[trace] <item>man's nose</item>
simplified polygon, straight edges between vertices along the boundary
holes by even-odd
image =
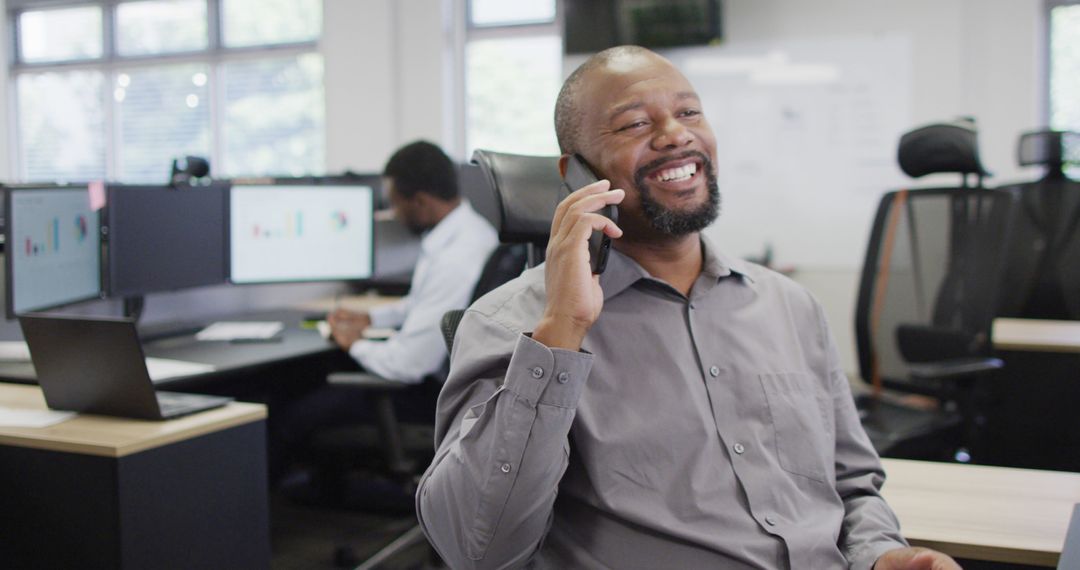
[[[690,130],[674,117],[669,117],[658,125],[658,130],[656,135],[653,140],[653,150],[669,150],[685,146],[693,141],[694,137]]]

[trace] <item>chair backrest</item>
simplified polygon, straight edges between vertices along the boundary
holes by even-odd
[[[496,226],[502,243],[523,243],[530,245],[531,255],[530,265],[536,265],[546,246],[555,209],[560,199],[562,181],[558,168],[558,156],[527,156],[476,149],[472,161],[479,166],[486,180],[494,191],[498,222]]]
[[[1022,166],[1046,166],[1046,174],[1040,179],[1006,187],[1019,194],[1020,204],[1013,241],[1008,252],[1007,285],[1009,303],[1003,307],[1003,316],[1033,318],[1073,320],[1080,319],[1080,183],[1065,176],[1063,166],[1080,163],[1080,133],[1042,131],[1023,134],[1018,145],[1018,157]]]
[[[872,383],[878,377],[886,387],[913,392],[936,394],[933,388],[918,385],[908,380],[911,363],[985,355],[990,351],[989,333],[992,320],[998,311],[1004,263],[1001,253],[1009,242],[1016,201],[1014,193],[998,190],[940,188],[889,192],[882,198],[875,218],[860,283],[856,314],[856,336],[860,369],[864,380]]]
[[[453,344],[457,329],[466,310],[450,310],[444,314],[440,322],[440,328],[448,354],[452,351]]]

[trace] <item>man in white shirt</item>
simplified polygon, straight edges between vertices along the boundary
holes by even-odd
[[[487,257],[499,242],[495,230],[460,197],[453,164],[436,145],[421,141],[403,147],[389,161],[384,172],[384,183],[397,219],[422,237],[421,250],[408,295],[399,302],[374,308],[365,314],[339,309],[328,317],[334,340],[368,371],[391,380],[415,385],[438,370],[447,357],[438,324],[445,311],[466,308]],[[363,340],[363,331],[368,328],[399,328],[398,332],[386,341]]]
[[[366,371],[411,386],[394,394],[396,414],[404,421],[433,420],[442,378],[436,378],[448,356],[438,324],[446,311],[466,308],[486,260],[499,242],[494,228],[460,196],[455,165],[437,145],[420,140],[398,149],[384,167],[383,180],[396,218],[423,238],[409,292],[402,300],[361,313],[339,309],[328,316],[333,340]],[[273,477],[286,467],[289,459],[314,431],[331,427],[365,422],[375,416],[366,393],[347,386],[323,385],[278,409],[274,430],[279,449],[272,456]],[[363,334],[368,327],[399,329],[388,340],[366,340]]]

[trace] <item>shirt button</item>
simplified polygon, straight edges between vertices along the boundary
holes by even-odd
[[[558,374],[557,379],[559,383],[563,383],[564,384],[568,382],[569,380],[569,374],[566,372],[562,372]]]
[[[508,463],[504,463],[501,467],[501,471],[504,473],[508,473],[510,472],[512,468],[510,464]]]
[[[732,446],[736,454],[743,454],[745,451],[745,447],[740,443],[736,443]]]
[[[537,379],[538,379],[542,378],[544,374],[544,369],[538,366],[533,368],[531,372],[533,377]]]
[[[765,517],[765,521],[767,525],[771,526],[775,526],[777,523],[776,518],[770,515]]]
[[[690,309],[692,310],[696,309],[696,305],[694,303],[690,303],[689,306]]]
[[[709,370],[710,375],[714,377],[718,376],[720,372],[720,370],[718,366],[712,366]]]

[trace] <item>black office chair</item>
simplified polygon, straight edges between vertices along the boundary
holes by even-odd
[[[893,191],[883,195],[874,221],[860,283],[856,313],[856,336],[861,376],[874,390],[857,400],[864,426],[876,449],[883,456],[941,460],[965,459],[978,444],[980,420],[979,394],[984,393],[978,382],[1003,365],[993,355],[988,333],[998,305],[1003,262],[998,252],[1008,243],[1015,201],[1013,192],[983,189],[981,179],[985,173],[978,158],[974,127],[966,123],[933,125],[907,133],[901,140],[898,156],[902,169],[913,178],[935,173],[959,173],[964,181],[959,187]],[[977,178],[970,186],[968,176]]]
[[[473,301],[520,274],[526,267],[537,264],[545,247],[561,184],[556,157],[523,156],[479,150],[473,157],[495,197],[500,244],[489,257],[471,297]],[[394,413],[393,393],[406,387],[368,373],[340,372],[328,375],[328,382],[370,391],[376,405],[377,425],[353,427],[346,432],[336,430],[319,435],[314,446],[344,449],[332,463],[335,468],[364,466],[369,469],[381,465],[379,472],[412,489],[433,456],[433,423],[409,424],[399,422]],[[404,533],[359,566],[357,570],[374,568],[387,559],[423,541],[423,536],[418,525],[412,525]],[[442,318],[441,327],[448,353],[452,350],[453,337],[464,311],[450,311]],[[359,561],[350,546],[340,546],[335,553],[335,562],[340,566],[353,566]],[[434,418],[435,400],[429,404]]]
[[[1021,135],[1018,146],[1019,163],[1023,166],[1043,167],[1046,171],[1039,179],[1003,187],[1017,193],[1020,201],[1014,238],[1007,253],[1006,300],[1001,316],[1038,319],[1080,320],[1080,182],[1066,176],[1066,167],[1080,164],[1080,132],[1038,131]],[[986,462],[1004,466],[1080,471],[1080,418],[1075,407],[1080,400],[1080,354],[1010,351],[1001,353],[1009,364],[995,383],[986,436],[994,442]]]

